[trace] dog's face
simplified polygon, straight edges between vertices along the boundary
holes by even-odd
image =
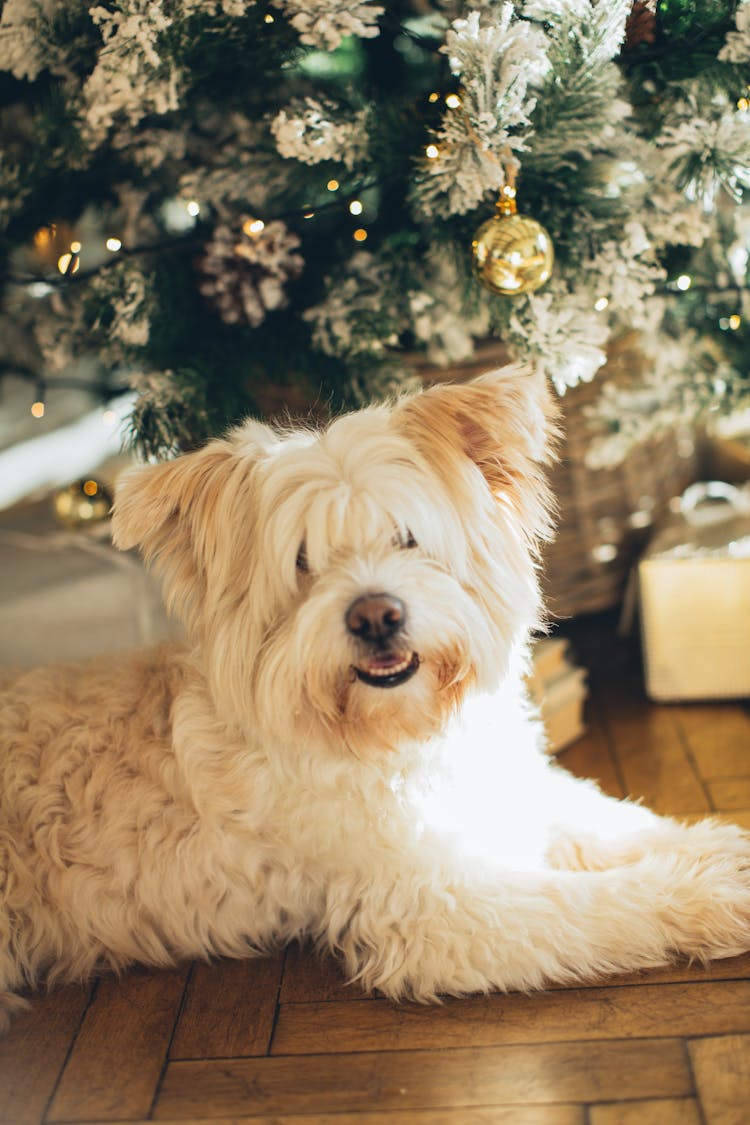
[[[539,608],[533,548],[548,529],[547,496],[539,465],[546,457],[550,407],[542,385],[530,374],[507,369],[468,384],[435,388],[389,407],[378,406],[338,418],[323,432],[279,430],[252,421],[198,452],[129,473],[118,487],[114,516],[114,541],[124,549],[136,545],[162,570],[169,604],[184,620],[199,650],[219,712],[234,723],[286,744],[324,744],[364,756],[434,734],[469,689],[492,687],[503,673],[513,640],[534,621]]]

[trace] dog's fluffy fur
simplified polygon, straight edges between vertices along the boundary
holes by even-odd
[[[322,432],[276,430],[256,422],[175,461],[132,471],[119,485],[114,514],[114,540],[125,549],[137,545],[162,574],[169,604],[185,623],[190,643],[82,666],[42,669],[20,676],[4,690],[0,723],[0,1018],[24,1003],[17,993],[42,981],[81,979],[102,968],[216,955],[245,956],[305,934],[340,956],[350,977],[394,997],[432,998],[489,989],[523,989],[663,964],[679,953],[699,958],[732,956],[750,947],[750,838],[738,829],[709,820],[687,827],[631,803],[612,800],[549,761],[522,688],[528,633],[540,614],[534,549],[549,530],[548,498],[540,466],[547,457],[550,406],[534,375],[507,368],[465,385],[434,388],[418,396],[341,417]]]

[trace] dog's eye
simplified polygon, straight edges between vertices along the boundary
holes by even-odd
[[[303,542],[299,548],[296,560],[296,568],[301,573],[309,573],[309,568],[306,551],[305,543]]]

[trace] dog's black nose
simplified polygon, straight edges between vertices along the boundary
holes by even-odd
[[[404,625],[406,615],[405,606],[401,600],[386,594],[379,593],[361,596],[352,603],[345,614],[345,621],[347,629],[351,634],[361,640],[369,642],[381,642],[392,636]]]

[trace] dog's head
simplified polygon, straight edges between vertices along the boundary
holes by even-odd
[[[113,539],[122,548],[138,547],[163,575],[169,605],[185,622],[203,662],[218,710],[229,721],[286,744],[321,743],[366,755],[424,738],[436,731],[469,690],[491,688],[504,673],[513,644],[536,620],[539,608],[534,551],[549,529],[549,499],[540,465],[547,459],[551,408],[543,383],[526,371],[504,369],[465,384],[434,387],[417,396],[343,416],[320,432],[274,428],[251,421],[197,452],[128,473],[117,487]]]

